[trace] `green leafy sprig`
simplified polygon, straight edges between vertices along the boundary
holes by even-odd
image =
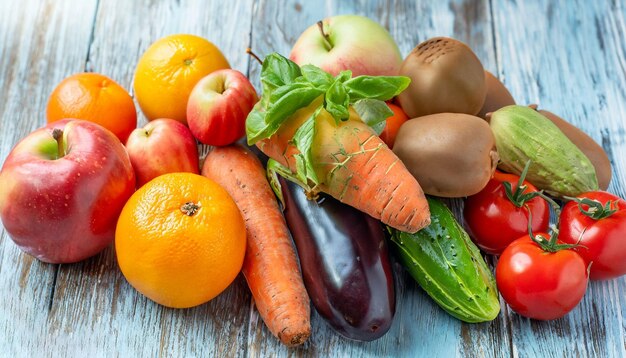
[[[263,93],[261,99],[247,118],[246,129],[249,144],[251,145],[274,134],[289,116],[301,108],[307,107],[314,100],[320,96],[324,96],[323,108],[327,110],[337,121],[349,119],[349,106],[353,105],[364,121],[375,129],[380,129],[380,124],[393,113],[383,102],[396,96],[410,84],[410,78],[401,76],[360,76],[353,78],[351,71],[343,71],[335,77],[313,65],[305,65],[301,67],[288,59],[276,53],[272,53],[266,57],[262,64],[261,79]]]
[[[352,106],[362,120],[378,134],[384,129],[386,121],[393,113],[384,101],[391,99],[408,87],[411,79],[401,76],[360,76],[352,78],[352,71],[343,71],[334,77],[316,66],[310,65],[301,66],[276,53],[272,53],[263,60],[261,73],[262,95],[260,101],[256,104],[246,120],[246,133],[249,146],[270,137],[277,132],[283,123],[299,109],[307,107],[316,99],[323,95],[323,102],[313,113],[296,131],[292,141],[300,153],[295,157],[297,169],[296,178],[300,183],[320,183],[312,166],[311,147],[315,134],[315,119],[323,107],[337,122],[349,120],[349,107]]]

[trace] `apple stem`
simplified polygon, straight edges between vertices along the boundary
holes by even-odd
[[[322,35],[325,40],[325,44],[327,45],[327,49],[329,50],[332,49],[332,45],[330,41],[329,35],[325,33],[323,26],[323,20],[322,22],[321,20],[317,22],[317,25]]]
[[[186,202],[186,203],[182,205],[180,209],[184,214],[188,216],[192,216],[195,215],[200,208],[201,207],[193,202]]]
[[[253,57],[258,63],[262,65],[263,63],[263,61],[252,51],[250,47],[246,48],[246,53]]]
[[[54,138],[57,143],[57,160],[65,155],[64,151],[63,136],[63,132],[60,128],[55,128],[52,133],[53,138]]]

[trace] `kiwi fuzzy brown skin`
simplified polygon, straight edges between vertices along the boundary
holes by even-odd
[[[481,108],[485,99],[487,88],[485,81],[484,69],[479,59],[468,46],[457,40],[444,37],[436,37],[421,43],[413,49],[404,61],[400,70],[400,75],[411,77],[411,83],[407,89],[399,95],[398,100],[405,113],[411,118],[432,114],[449,112],[456,113],[477,114]]]
[[[485,101],[477,116],[488,120],[486,115],[503,107],[516,104],[514,99],[511,94],[501,81],[490,72],[485,70],[485,74],[486,88],[487,86]]]
[[[551,112],[546,110],[538,109],[536,104],[532,104],[528,106],[534,109],[549,119],[565,134],[567,138],[579,148],[591,162],[595,169],[599,187],[600,190],[606,190],[611,180],[612,174],[611,164],[607,154],[602,147],[589,136],[577,127]]]
[[[397,135],[393,150],[395,154],[399,157],[427,194],[443,197],[462,197],[475,194],[482,190],[493,175],[499,159],[496,151],[495,140],[488,123],[481,118],[471,115],[455,113],[441,113],[411,119],[402,125]]]

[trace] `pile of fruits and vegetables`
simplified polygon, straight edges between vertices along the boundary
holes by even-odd
[[[202,304],[222,293],[242,271],[264,324],[284,345],[302,345],[311,334],[311,305],[338,335],[367,342],[383,336],[392,325],[397,300],[391,261],[396,259],[445,312],[467,323],[491,321],[500,313],[499,294],[518,315],[546,321],[564,316],[582,300],[589,280],[606,280],[626,275],[626,201],[606,191],[611,178],[611,164],[605,152],[593,139],[557,115],[533,105],[517,104],[501,81],[485,69],[470,48],[456,39],[440,37],[423,41],[404,59],[387,30],[366,17],[350,15],[328,18],[313,25],[300,36],[288,57],[273,52],[260,59],[260,93],[243,74],[230,68],[227,58],[210,41],[194,35],[172,35],[154,42],[138,61],[133,81],[134,99],[116,82],[102,74],[80,73],[66,78],[51,92],[45,116],[48,123],[19,142],[6,159],[0,173],[0,217],[8,234],[21,250],[47,263],[73,263],[93,256],[114,242],[119,269],[137,291],[161,305],[182,309]],[[369,33],[368,42],[379,51],[364,53],[337,33]],[[462,225],[440,198],[464,200]],[[149,123],[138,129],[135,100]],[[484,254],[498,256],[496,268],[487,265]]]

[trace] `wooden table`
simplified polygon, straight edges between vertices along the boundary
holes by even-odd
[[[28,133],[45,124],[45,108],[48,95],[59,81],[71,74],[83,71],[103,72],[130,90],[135,65],[140,55],[154,40],[171,33],[193,33],[208,38],[221,48],[234,68],[245,72],[258,85],[260,67],[243,52],[250,45],[260,56],[275,51],[286,54],[303,29],[328,15],[350,13],[367,15],[388,28],[405,55],[422,40],[439,35],[455,37],[471,45],[487,69],[501,77],[519,103],[538,103],[572,121],[604,146],[615,168],[610,191],[626,197],[626,4],[622,1],[509,1],[499,0],[465,1],[327,1],[321,3],[290,1],[168,1],[28,0],[19,2],[0,0],[0,157],[3,162],[12,147]],[[159,306],[136,292],[125,280],[117,266],[113,247],[86,261],[68,265],[44,264],[20,252],[3,229],[0,238],[0,356],[276,356],[294,355],[319,356],[524,356],[590,356],[609,357],[626,356],[626,278],[591,283],[583,302],[564,318],[549,322],[532,321],[516,315],[505,306],[496,320],[485,324],[464,324],[442,312],[406,274],[401,274],[396,318],[387,336],[370,343],[350,342],[333,333],[314,312],[312,339],[302,348],[286,349],[272,337],[257,314],[244,280],[240,277],[225,293],[208,303],[192,309],[176,310]]]

